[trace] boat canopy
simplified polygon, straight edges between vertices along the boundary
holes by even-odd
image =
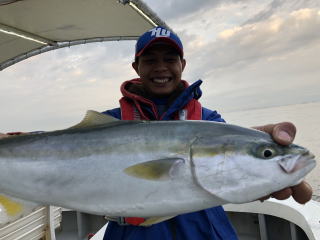
[[[11,65],[35,55],[55,49],[69,46],[94,42],[125,40],[133,40],[152,27],[160,25],[168,27],[146,4],[139,0],[42,0],[0,0],[0,71]]]

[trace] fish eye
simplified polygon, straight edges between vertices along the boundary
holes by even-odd
[[[262,158],[267,159],[273,158],[276,154],[276,153],[275,149],[269,147],[266,147],[261,149],[262,150],[261,153],[260,152]]]
[[[277,146],[276,144],[268,143],[258,143],[252,150],[252,154],[256,157],[262,159],[271,159],[279,155],[282,155],[282,149],[278,147]]]

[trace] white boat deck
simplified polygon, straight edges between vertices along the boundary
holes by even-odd
[[[271,216],[276,217],[280,219],[286,220],[289,224],[290,238],[294,240],[305,239],[304,237],[300,237],[297,231],[297,227],[301,228],[309,240],[320,240],[320,203],[316,201],[312,200],[305,204],[306,205],[299,204],[291,198],[287,199],[288,200],[281,201],[274,199],[270,199],[262,203],[258,201],[250,203],[244,204],[229,204],[224,206],[225,210],[229,212],[244,213],[253,213],[258,215],[260,240],[264,240],[273,239],[268,237],[268,233],[267,229],[265,216]],[[278,231],[285,231],[285,229],[278,229]],[[274,231],[277,229],[273,229]]]

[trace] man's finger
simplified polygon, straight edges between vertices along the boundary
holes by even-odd
[[[296,129],[295,125],[289,122],[281,122],[283,123],[276,124],[274,127],[272,135],[275,141],[279,143],[280,144],[287,145],[292,143],[295,137],[296,133]]]
[[[274,140],[278,143],[283,145],[287,145],[292,143],[295,137],[296,133],[296,128],[293,123],[287,122],[281,122],[283,123],[274,124],[270,124],[262,126],[252,127],[258,130],[263,131],[270,134]]]
[[[253,128],[267,133],[271,134],[275,125],[276,124],[269,124],[267,125],[251,127]]]
[[[271,195],[266,195],[268,196],[265,196],[261,198],[257,199],[260,200],[260,202],[263,202],[271,197]]]
[[[292,189],[288,187],[288,188],[283,189],[279,191],[272,193],[272,197],[276,198],[274,199],[283,200],[288,199],[292,194]]]
[[[292,191],[292,196],[295,200],[297,202],[301,204],[304,204],[310,200],[311,200],[312,196],[312,188],[307,182],[303,181],[301,183],[295,186],[291,187]]]

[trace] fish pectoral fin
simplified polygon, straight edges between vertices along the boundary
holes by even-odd
[[[143,223],[139,224],[139,226],[141,226],[148,227],[148,226],[162,222],[172,218],[176,216],[166,216],[164,217],[151,217],[146,219]]]
[[[163,159],[153,160],[137,164],[124,169],[124,172],[129,175],[132,176],[139,178],[150,180],[167,180],[177,175],[177,174],[179,170],[184,164],[184,159],[180,158],[167,158]]]
[[[88,110],[85,116],[81,122],[71,127],[70,128],[70,129],[83,128],[88,127],[92,127],[112,122],[118,121],[120,120],[106,114],[100,113],[96,111],[92,110]]]

